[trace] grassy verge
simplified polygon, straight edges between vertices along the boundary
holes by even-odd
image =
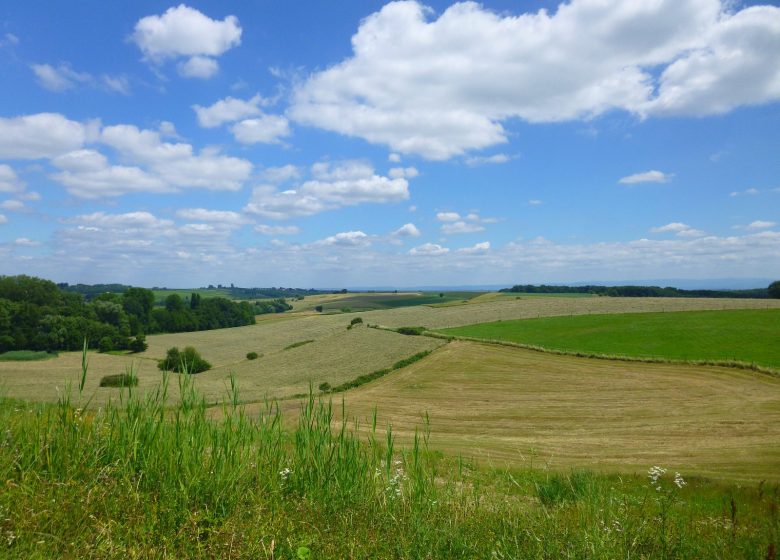
[[[441,334],[483,340],[499,341],[517,344],[527,348],[537,348],[590,357],[626,358],[647,361],[674,361],[703,364],[732,365],[757,369],[780,369],[780,348],[773,343],[780,320],[780,310],[740,310],[598,315],[588,315],[493,322],[440,330]]]
[[[310,397],[302,403],[296,427],[286,431],[278,408],[271,402],[254,418],[244,412],[233,380],[219,420],[209,420],[205,401],[194,388],[190,375],[177,376],[182,399],[171,409],[166,407],[169,378],[156,391],[142,396],[128,388],[115,403],[98,410],[84,409],[83,379],[75,395],[68,390],[55,406],[0,399],[0,481],[0,555],[4,558],[334,558],[769,558],[778,545],[780,488],[764,484],[749,487],[715,484],[653,467],[646,476],[603,476],[584,471],[556,474],[532,470],[481,469],[457,459],[429,453],[427,421],[423,423],[408,449],[397,448],[392,430],[378,431],[375,416],[364,439],[357,436],[358,421],[336,420],[331,403]]]
[[[56,358],[58,354],[56,352],[36,351],[19,350],[15,351],[11,351],[0,353],[0,361],[35,361],[46,360]]]

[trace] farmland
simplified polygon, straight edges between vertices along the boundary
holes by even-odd
[[[676,360],[680,361],[733,360],[780,369],[780,346],[766,343],[777,336],[780,319],[780,309],[742,310],[604,315],[591,315],[572,317],[561,317],[495,322],[445,329],[440,332],[452,335],[506,341],[575,353],[595,354]]]

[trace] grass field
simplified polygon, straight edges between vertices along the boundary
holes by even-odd
[[[704,360],[740,361],[780,369],[780,346],[777,342],[780,335],[780,309],[743,310],[597,315],[546,318],[486,323],[440,330],[444,334],[520,343],[563,351],[685,361]]]
[[[547,354],[523,349],[468,342],[452,342],[423,360],[344,395],[348,410],[367,418],[377,406],[381,423],[390,423],[395,433],[409,441],[425,414],[429,415],[433,446],[449,454],[463,454],[494,465],[561,468],[583,467],[611,472],[641,472],[655,464],[715,478],[758,481],[763,479],[780,481],[780,378],[732,368],[608,361]]]
[[[17,350],[15,351],[11,351],[0,353],[0,361],[38,361],[51,359],[57,357],[57,353],[53,353],[42,351],[35,351]]]

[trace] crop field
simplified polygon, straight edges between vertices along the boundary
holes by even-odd
[[[513,342],[572,352],[690,361],[705,360],[740,361],[780,369],[780,345],[770,342],[777,339],[780,332],[780,309],[700,311],[666,313],[590,315],[494,322],[444,329],[440,332],[452,335]]]
[[[390,309],[426,305],[445,305],[455,303],[465,303],[485,293],[483,292],[388,292],[384,293],[362,293],[328,294],[313,296],[307,296],[304,300],[291,302],[295,311],[313,310],[317,306],[322,305],[323,313],[338,312],[345,310],[352,312]]]
[[[394,432],[407,442],[429,415],[432,446],[446,453],[476,458],[493,466],[535,467],[559,470],[581,467],[613,472],[645,472],[652,464],[704,476],[740,480],[780,480],[780,378],[733,368],[626,362],[571,357],[487,344],[456,341],[434,352],[430,357],[344,395],[348,411],[366,420],[377,406],[380,426],[390,422]]]

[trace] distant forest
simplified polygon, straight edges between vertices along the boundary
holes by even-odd
[[[112,284],[93,286],[80,285],[83,292],[73,289],[65,289],[48,280],[21,275],[17,276],[0,276],[0,352],[12,350],[76,350],[81,348],[86,338],[91,348],[97,348],[102,351],[121,350],[143,351],[146,347],[144,336],[151,333],[196,331],[255,324],[255,314],[285,312],[293,307],[282,298],[251,303],[234,301],[219,297],[203,297],[196,293],[184,298],[177,294],[167,296],[162,305],[155,305],[155,294],[148,289]]]
[[[210,285],[199,290],[220,290],[228,293],[232,299],[252,299],[295,298],[303,296],[332,293],[328,291],[309,289],[274,287],[268,288],[245,288],[220,285],[216,286]],[[70,292],[82,294],[88,301],[107,292],[114,293],[124,293],[133,286],[118,284],[97,284],[93,285],[60,283],[56,285],[63,290]]]
[[[549,294],[572,293],[590,294],[614,297],[682,297],[705,298],[769,298],[770,294],[767,288],[740,290],[687,290],[670,287],[644,286],[599,286],[595,285],[579,286],[537,285],[526,284],[500,290],[500,292]]]

